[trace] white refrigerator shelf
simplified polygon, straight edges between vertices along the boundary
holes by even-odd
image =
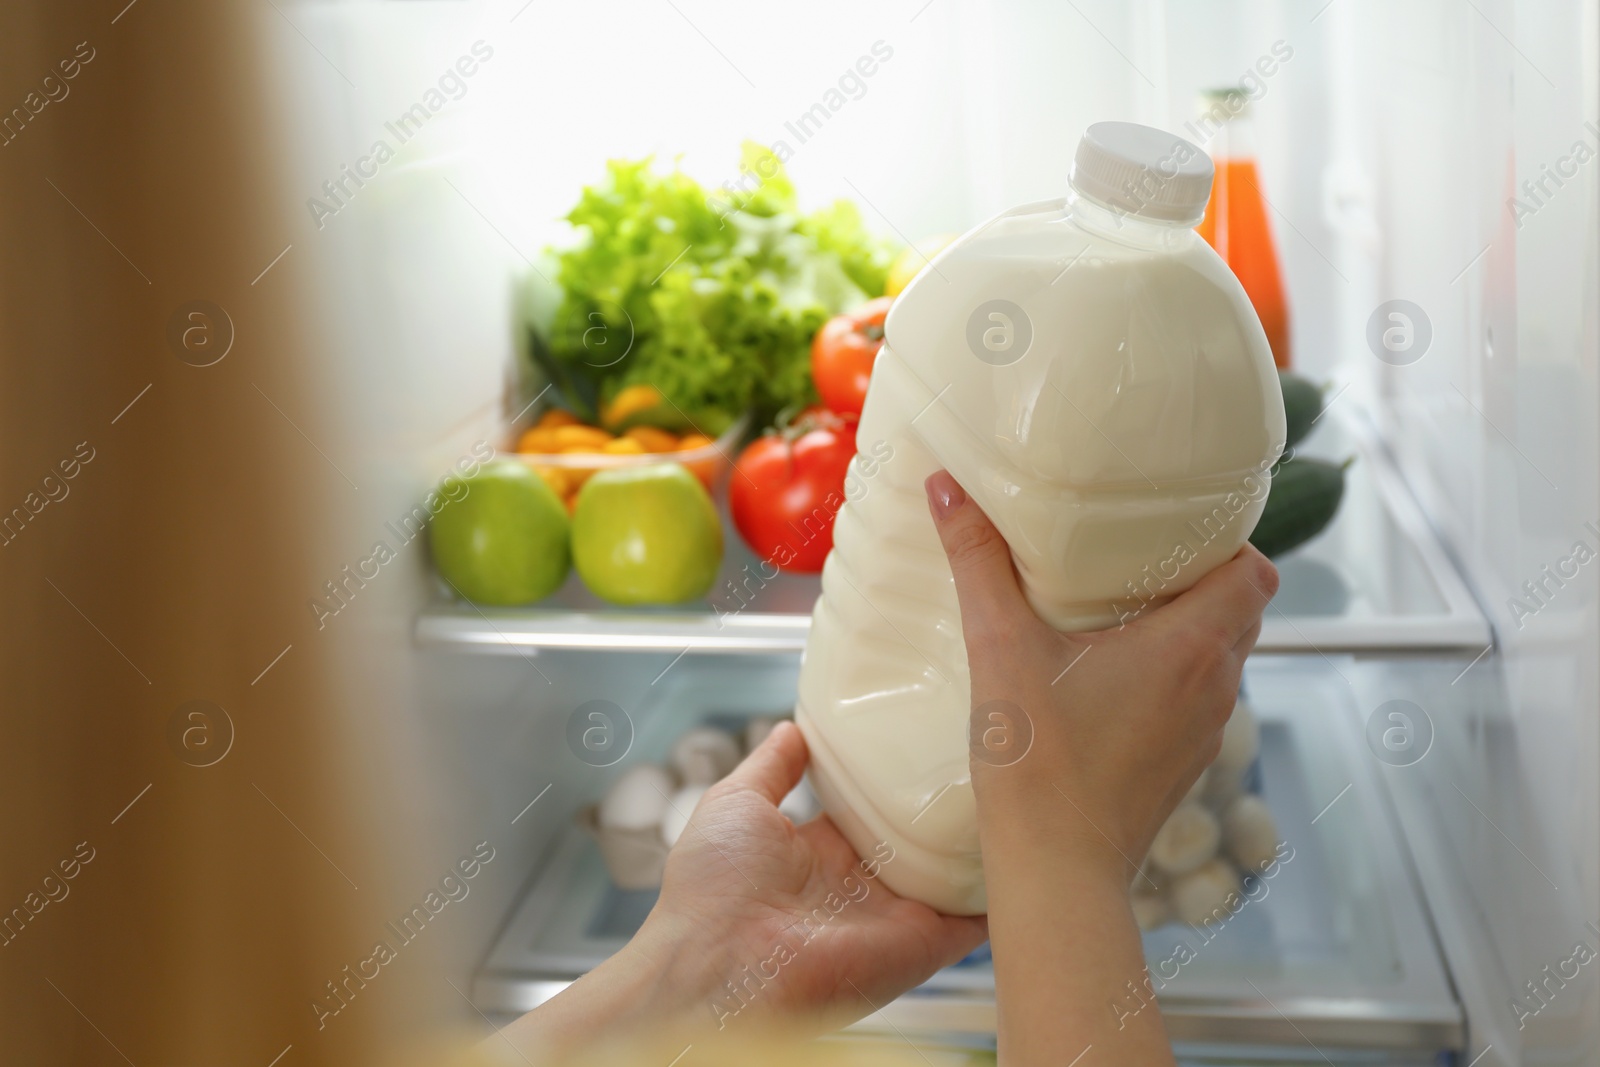
[[[1266,615],[1257,648],[1258,653],[1440,651],[1481,651],[1492,641],[1490,627],[1394,467],[1358,416],[1339,420],[1335,408],[1300,451],[1333,459],[1355,456],[1339,515],[1323,535],[1280,560],[1281,587]],[[820,581],[816,575],[783,574],[761,582],[758,562],[729,527],[725,563],[710,599],[696,606],[661,609],[616,608],[602,603],[584,588],[575,573],[557,594],[540,606],[514,609],[482,608],[441,595],[418,619],[414,633],[420,645],[465,651],[524,654],[530,649],[748,654],[790,653],[803,650]]]
[[[1201,930],[1174,924],[1146,933],[1145,949],[1169,1032],[1176,1042],[1203,1046],[1320,1047],[1432,1054],[1464,1047],[1464,1021],[1397,834],[1375,758],[1367,748],[1353,680],[1381,664],[1309,655],[1250,661],[1245,686],[1262,724],[1262,790],[1294,855],[1223,926]],[[654,903],[654,891],[621,892],[611,884],[592,841],[575,829],[558,837],[474,981],[473,1002],[485,1013],[504,1018],[534,1008],[621,947]],[[863,1022],[860,1030],[992,1038],[996,1023],[992,968],[981,960],[949,968]],[[706,715],[706,706],[691,687],[653,712],[653,748]]]

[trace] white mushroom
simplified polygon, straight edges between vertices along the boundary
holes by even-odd
[[[757,717],[749,720],[744,731],[744,750],[747,755],[761,744],[781,720],[769,717]]]
[[[697,804],[709,788],[702,784],[691,784],[684,787],[672,796],[664,814],[661,826],[662,841],[670,847],[674,845],[683,833]]]
[[[602,828],[625,830],[643,830],[660,826],[669,797],[677,786],[665,768],[650,764],[640,764],[629,769],[614,783],[600,803],[597,820]]]
[[[1259,746],[1259,727],[1253,711],[1244,700],[1238,700],[1224,729],[1220,753],[1212,765],[1212,779],[1220,776],[1225,779],[1236,780],[1246,772],[1256,757]]]
[[[1247,872],[1259,874],[1264,866],[1276,858],[1278,834],[1274,818],[1268,805],[1261,797],[1246,793],[1234,800],[1226,809],[1222,819],[1223,841],[1227,854]]]
[[[686,784],[712,785],[733,770],[740,760],[739,745],[730,733],[714,727],[698,727],[685,732],[672,747],[669,762]]]
[[[1235,868],[1225,860],[1214,859],[1173,881],[1168,892],[1169,905],[1180,921],[1192,925],[1226,921],[1239,903],[1240,880]]]
[[[1199,804],[1183,804],[1176,809],[1157,833],[1151,846],[1149,859],[1156,867],[1170,875],[1180,875],[1196,869],[1216,855],[1221,833],[1217,818]]]
[[[1244,793],[1242,775],[1232,775],[1220,773],[1214,765],[1209,771],[1199,802],[1215,812],[1224,811],[1238,797]]]
[[[1153,930],[1171,920],[1171,912],[1165,896],[1156,892],[1134,892],[1130,898],[1133,914],[1141,931]]]
[[[797,825],[810,821],[821,812],[821,805],[806,780],[804,778],[782,799],[777,809]]]

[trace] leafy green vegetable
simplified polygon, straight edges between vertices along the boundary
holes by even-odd
[[[650,160],[610,161],[605,181],[585,189],[567,219],[583,236],[577,245],[556,255],[559,302],[548,322],[535,330],[534,356],[581,414],[595,418],[624,387],[648,384],[666,397],[653,421],[717,434],[749,408],[766,418],[781,408],[817,401],[808,366],[812,336],[827,318],[882,293],[891,251],[867,231],[854,205],[842,200],[809,216],[800,215],[795,191],[777,158],[760,145],[746,143],[742,158],[745,171],[766,179],[712,200],[701,185],[680,171],[660,172]]]
[[[813,238],[820,248],[838,255],[844,270],[859,288],[874,296],[882,295],[886,287],[888,272],[894,260],[894,249],[872,237],[864,227],[859,210],[852,201],[839,200],[815,212],[800,223],[800,230]]]

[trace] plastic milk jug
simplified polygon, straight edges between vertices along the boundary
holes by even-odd
[[[1227,265],[1194,231],[1209,196],[1213,163],[1198,147],[1167,132],[1111,121],[1090,126],[1077,148],[1066,198],[1022,205],[980,224],[926,265],[891,309],[856,437],[862,446],[850,478],[860,488],[840,507],[799,678],[796,718],[810,746],[812,787],[860,856],[892,854],[880,874],[889,889],[952,914],[983,913],[987,907],[968,758],[992,758],[969,742],[970,680],[952,574],[926,505],[923,480],[940,467],[948,470],[1007,538],[1027,599],[1039,616],[1062,631],[1119,626],[1169,600],[1238,552],[1260,516],[1285,435],[1284,411],[1268,341],[1245,293]],[[1014,743],[993,762],[1026,758]]]

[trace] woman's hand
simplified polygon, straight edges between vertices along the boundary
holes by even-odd
[[[862,859],[826,815],[795,827],[776,806],[799,781],[808,760],[804,737],[794,723],[784,722],[731,774],[707,793],[668,859],[660,901],[649,919],[708,971],[709,994],[703,1006],[707,1020],[726,1027],[745,1014],[779,1015],[822,1032],[859,1019],[971,952],[986,938],[984,919],[945,917],[927,906],[898,897],[877,879],[878,870],[894,856],[888,844]]]
[[[1202,578],[1192,589],[1118,628],[1079,634],[1060,634],[1038,618],[1023,598],[1008,547],[996,528],[947,473],[941,471],[927,480],[931,507],[954,574],[972,677],[973,782],[985,831],[1029,837],[1035,848],[1068,851],[1076,860],[1110,868],[1126,886],[1161,825],[1220,749],[1222,732],[1236,701],[1243,664],[1259,633],[1262,612],[1279,585],[1274,565],[1247,543],[1231,561]],[[1031,747],[1020,761],[990,758],[981,748],[986,731],[996,727],[1031,734]]]
[[[640,931],[622,951],[548,1003],[503,1031],[519,1049],[557,1059],[603,1035],[667,1050],[663,1064],[691,1041],[698,1047],[722,1034],[742,1043],[759,1034],[814,1035],[862,1018],[976,948],[987,936],[984,918],[952,918],[892,894],[876,876],[892,852],[861,859],[826,815],[798,827],[776,809],[779,801],[799,782],[808,758],[804,738],[792,723],[781,723],[735,771],[705,793],[668,859],[660,898]]]
[[[1061,635],[1039,619],[1024,600],[1006,541],[948,473],[939,471],[926,481],[930,508],[952,568],[972,678],[972,771],[989,904],[989,925],[994,955],[1002,1062],[1025,1065],[1070,1063],[1172,1064],[1171,1052],[1156,1008],[1130,1013],[1123,1005],[1149,991],[1140,938],[1127,900],[1129,884],[1160,826],[1221,748],[1221,732],[1235,703],[1242,666],[1259,633],[1262,611],[1278,587],[1275,568],[1250,545],[1172,601],[1114,630]],[[998,753],[985,747],[986,737],[1004,742]]]

